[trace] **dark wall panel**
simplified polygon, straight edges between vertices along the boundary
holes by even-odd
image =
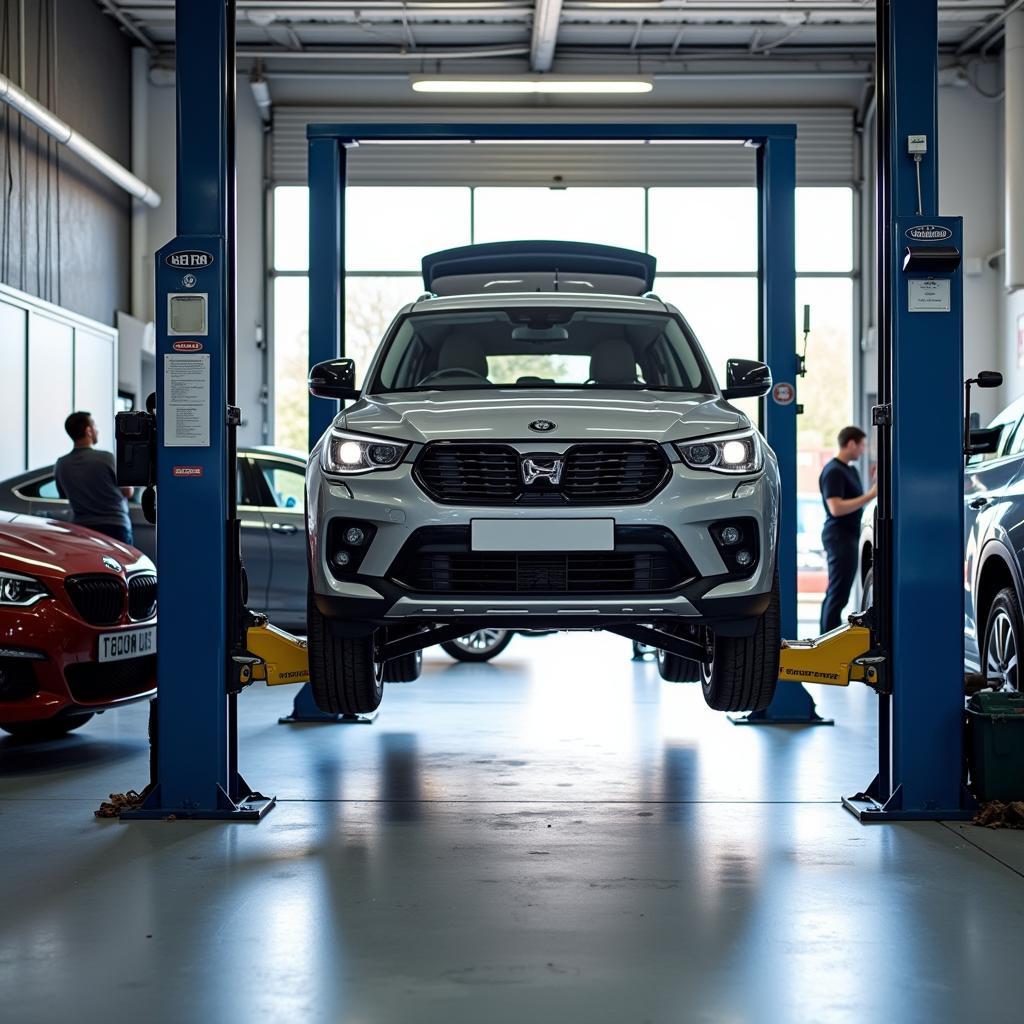
[[[131,198],[26,120],[0,104],[0,282],[112,325],[116,308],[129,308]],[[126,167],[130,160],[131,63],[129,42],[92,0],[0,0],[0,71]],[[19,25],[19,9],[25,10],[25,24]]]

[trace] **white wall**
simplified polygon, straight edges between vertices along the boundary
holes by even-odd
[[[262,254],[263,164],[263,133],[262,124],[246,78],[240,77],[237,83],[237,229],[238,237],[237,286],[237,401],[242,413],[242,424],[238,436],[239,444],[264,444],[262,421],[265,406],[260,403],[262,375],[262,354],[256,342],[262,328],[265,279]],[[154,320],[153,289],[153,253],[176,235],[176,156],[175,91],[172,80],[168,85],[150,85],[148,89],[148,137],[147,180],[164,197],[161,206],[148,214],[147,239],[144,273],[147,281],[148,307],[137,315]]]
[[[972,376],[982,369],[1002,370],[1009,377],[1002,390],[973,392],[972,403],[984,422],[1024,389],[1024,371],[1015,370],[1015,350],[1012,371],[1000,344],[1001,269],[989,267],[986,258],[1002,246],[1002,212],[1001,191],[1002,169],[1002,104],[982,97],[972,88],[949,86],[939,88],[939,204],[940,214],[964,217],[964,372]]]

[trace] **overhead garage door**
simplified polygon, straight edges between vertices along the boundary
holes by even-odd
[[[607,185],[750,185],[754,175],[754,151],[738,145],[564,144],[520,145],[365,145],[350,151],[349,183],[355,185],[523,185],[542,186]],[[676,108],[642,113],[644,121],[691,123],[788,123],[797,125],[797,176],[799,185],[848,185],[855,180],[855,139],[852,110],[845,108],[732,108],[716,110]],[[275,184],[306,184],[306,124],[314,122],[359,123],[524,121],[522,111],[468,108],[418,109],[283,106],[274,108],[272,175]],[[546,123],[608,122],[622,118],[622,112],[595,110],[584,112],[547,112]]]

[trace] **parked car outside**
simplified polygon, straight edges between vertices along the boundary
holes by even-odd
[[[821,537],[825,521],[825,512],[820,494],[814,493],[800,493],[797,497],[798,528],[797,537],[797,576],[798,592],[802,595],[807,594],[824,595],[827,589],[827,561]]]
[[[96,713],[153,696],[156,688],[156,572],[152,561],[138,550],[83,527],[31,516],[0,512],[0,729],[25,739],[53,739],[81,726]]]
[[[1024,653],[1024,628],[1021,611],[1024,594],[1024,398],[1019,399],[998,414],[988,426],[999,432],[994,452],[970,456],[964,471],[964,633],[965,669],[985,675],[993,688],[1020,692],[1021,686],[1019,663]],[[860,547],[860,576],[864,592],[863,608],[870,606],[873,592],[874,504],[865,507]]]
[[[311,581],[309,612],[310,674],[316,701],[327,712],[363,713],[378,707],[385,677],[414,678],[415,666],[383,662],[384,643],[436,643],[433,627],[628,629],[645,624],[692,641],[696,658],[668,652],[659,662],[665,678],[700,678],[708,705],[725,711],[764,708],[774,695],[778,671],[779,617],[776,560],[779,485],[776,458],[747,417],[728,400],[765,394],[772,385],[767,366],[747,360],[731,360],[725,389],[721,389],[692,330],[677,309],[646,293],[655,269],[651,256],[600,246],[512,243],[447,251],[424,259],[425,282],[434,294],[401,309],[356,390],[352,360],[334,360],[311,369],[311,391],[325,397],[358,399],[337,416],[311,453],[306,481]],[[619,267],[644,268],[637,279]]]
[[[302,634],[306,633],[307,569],[304,511],[306,456],[286,450],[266,447],[239,448],[237,463],[238,479],[238,512],[241,524],[242,555],[248,579],[250,607],[265,612],[276,626]],[[70,522],[70,504],[58,494],[52,466],[42,466],[0,483],[0,509]],[[156,559],[155,527],[145,520],[139,501],[142,493],[138,488],[129,505],[136,547],[151,559]]]

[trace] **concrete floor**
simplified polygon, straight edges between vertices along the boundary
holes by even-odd
[[[628,641],[600,634],[517,639],[494,664],[469,667],[432,652],[418,684],[389,686],[380,717],[372,726],[279,726],[295,690],[250,689],[241,700],[241,761],[249,784],[280,799],[260,825],[98,821],[91,814],[102,798],[146,782],[145,708],[106,714],[63,742],[34,747],[0,739],[0,1019],[16,1022],[322,1022],[709,1022],[1015,1022],[1022,1019],[1017,984],[1024,919],[1024,835],[939,824],[860,826],[836,801],[867,783],[873,773],[873,696],[864,689],[823,693],[819,705],[838,720],[835,728],[736,728],[704,706],[697,686],[661,683],[654,665],[630,663]]]

